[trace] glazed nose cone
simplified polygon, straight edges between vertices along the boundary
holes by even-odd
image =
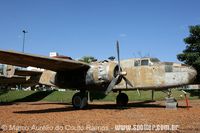
[[[189,77],[190,82],[191,82],[196,78],[197,72],[193,67],[189,67],[188,71]]]

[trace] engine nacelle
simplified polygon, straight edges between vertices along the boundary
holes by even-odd
[[[88,71],[86,75],[86,85],[88,85],[99,84],[99,85],[103,83],[110,83],[114,77],[115,77],[118,71],[118,65],[114,62],[107,61],[104,61],[100,62],[95,62],[91,64],[91,68]]]
[[[1,64],[0,65],[0,75],[2,75],[6,77],[10,77],[14,76],[15,71],[15,67],[11,65]]]

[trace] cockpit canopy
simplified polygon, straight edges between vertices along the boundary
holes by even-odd
[[[136,59],[134,63],[134,66],[145,66],[154,65],[152,64],[157,63],[161,61],[157,58],[138,58],[140,59]]]

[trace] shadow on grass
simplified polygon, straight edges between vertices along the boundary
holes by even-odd
[[[14,100],[13,102],[15,103],[16,102],[34,102],[39,101],[43,99],[55,91],[38,91],[34,93],[23,98]]]
[[[35,102],[40,101],[55,91],[36,91],[36,92],[25,97],[18,99],[15,100],[10,102],[0,102],[0,106],[10,105],[17,104],[20,102]],[[8,93],[6,92],[2,94]],[[1,92],[0,94],[1,96]]]
[[[81,110],[87,110],[100,109],[106,110],[104,109],[115,110],[124,110],[134,108],[158,108],[165,109],[165,106],[163,105],[158,104],[154,103],[153,104],[151,103],[155,101],[144,101],[142,102],[136,102],[130,103],[125,107],[116,107],[118,106],[113,103],[114,104],[92,104],[87,106],[86,108],[85,108]],[[24,114],[33,114],[46,113],[63,112],[76,111],[80,111],[80,110],[74,109],[71,104],[72,103],[60,103],[66,105],[68,105],[63,107],[57,108],[50,108],[39,110],[34,110],[18,111],[17,111],[13,113]],[[41,103],[37,104],[34,105],[54,104],[61,104],[59,103]],[[177,108],[187,108],[184,106],[180,106]],[[152,104],[149,104],[150,103]]]
[[[0,90],[0,95],[3,95],[9,92],[8,91],[7,89],[4,89]]]

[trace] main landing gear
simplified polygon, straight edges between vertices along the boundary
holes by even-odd
[[[122,107],[127,106],[129,98],[128,100],[128,98],[127,94],[119,92],[118,97],[117,95],[116,102],[117,106]]]
[[[77,92],[79,93],[75,93],[72,99],[72,104],[75,109],[82,109],[88,105],[88,100],[87,93],[85,92]]]

